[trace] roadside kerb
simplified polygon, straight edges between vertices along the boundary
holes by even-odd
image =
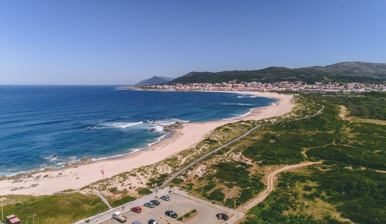
[[[231,214],[233,215],[230,219],[222,223],[232,224],[235,223],[243,218],[245,215],[244,213],[218,204],[214,204],[211,202],[192,195],[187,194],[185,195],[180,195],[182,196],[189,199],[205,205],[209,207],[215,208],[221,210],[225,212],[223,213],[228,213],[228,217],[230,213]]]
[[[92,216],[76,222],[73,223],[76,224],[84,224],[86,220],[90,220],[89,224],[90,223],[101,223],[99,222],[100,221],[96,222],[96,219],[99,219],[103,217],[101,216],[105,216],[105,215],[110,213],[110,219],[112,216],[112,214],[118,210],[121,210],[122,208],[122,204],[121,206],[114,208],[108,210],[104,212],[99,214],[99,215]],[[123,204],[126,206],[131,204],[134,202],[130,202],[126,204]]]

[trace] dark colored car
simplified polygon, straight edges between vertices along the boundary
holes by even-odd
[[[151,219],[148,221],[148,224],[158,224],[155,220]]]
[[[219,219],[228,220],[229,217],[224,213],[219,213],[215,216]]]
[[[160,197],[162,199],[166,201],[169,201],[170,199],[171,198],[167,195],[164,195]]]
[[[131,210],[132,211],[134,212],[141,213],[142,210],[141,207],[137,207],[139,206],[135,207],[132,207]]]
[[[158,200],[153,200],[149,201],[151,202],[157,206],[161,204],[160,203]]]
[[[165,215],[173,218],[177,218],[179,216],[174,212],[169,210],[165,212]]]

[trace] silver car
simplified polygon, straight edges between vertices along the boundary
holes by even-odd
[[[162,199],[166,201],[169,201],[170,199],[171,198],[167,195],[164,195],[160,197]]]
[[[156,205],[150,202],[146,202],[145,204],[144,202],[144,206],[152,208],[156,207],[154,206]]]

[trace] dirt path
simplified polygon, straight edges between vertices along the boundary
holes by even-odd
[[[340,104],[341,111],[340,109],[339,118],[341,118],[343,120],[348,120],[346,117],[346,115],[347,111],[345,106],[341,105]]]
[[[221,146],[214,150],[213,150],[206,154],[200,157],[196,160],[191,163],[174,174],[164,182],[160,188],[162,188],[169,184],[175,178],[180,175],[188,169],[210,156],[216,153],[222,149],[230,145],[239,140],[244,138],[254,131],[260,128],[260,127],[274,124],[276,123],[267,123],[269,124],[264,124],[258,125],[254,127],[250,130],[248,131],[244,134],[225,144]],[[314,114],[309,116],[307,115],[304,117],[293,119],[284,122],[290,122],[297,121],[317,116],[319,114],[324,110],[324,105],[319,105],[323,107]],[[315,102],[312,103],[316,104]]]
[[[304,166],[310,166],[308,165],[319,164],[323,162],[306,162],[304,163],[297,164],[295,165],[291,165],[285,166],[274,171],[269,174],[268,175],[268,180],[267,189],[259,193],[259,194],[256,198],[252,199],[248,202],[242,206],[235,210],[237,210],[243,212],[247,211],[261,202],[265,200],[265,199],[274,189],[274,184],[275,176],[280,173],[287,170]]]
[[[108,201],[104,196],[99,193],[97,193],[97,197],[98,195],[104,203],[111,209],[112,209],[112,208]]]

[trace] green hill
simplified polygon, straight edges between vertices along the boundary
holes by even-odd
[[[282,67],[269,67],[261,70],[239,71],[226,71],[214,73],[212,72],[191,72],[168,83],[169,84],[174,84],[179,83],[183,84],[192,83],[217,83],[233,81],[238,83],[243,82],[250,82],[254,81],[259,82],[270,83],[284,81],[289,81],[291,82],[300,81],[311,84],[317,82],[333,82],[337,81],[346,82],[361,82],[380,83],[386,81],[386,63],[375,63],[353,62],[344,62],[322,67],[324,66],[316,66],[293,69]]]

